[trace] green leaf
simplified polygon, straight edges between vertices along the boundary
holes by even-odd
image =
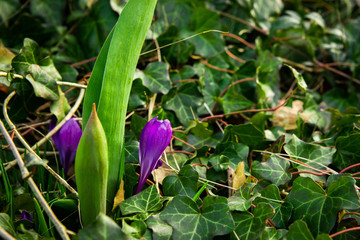
[[[295,69],[289,65],[284,64],[286,65],[285,66],[289,67],[293,74],[297,82],[298,87],[302,90],[302,91],[307,92],[307,85],[302,75],[303,74],[301,74]]]
[[[349,107],[354,106],[359,107],[359,102],[357,97],[355,93],[350,91],[345,91],[340,88],[336,88],[326,92],[323,96],[323,101],[326,103],[327,107],[331,107],[336,109],[340,111],[342,113],[344,113],[345,109]]]
[[[285,145],[284,149],[287,154],[292,158],[296,159],[314,168],[321,170],[326,170],[326,166],[332,163],[332,158],[336,150],[332,148],[328,147],[324,147],[319,145],[311,144],[306,143],[298,138],[294,135],[292,135],[292,139]],[[309,177],[315,180],[324,181],[324,177],[315,176],[311,174],[301,173],[300,175],[304,177]],[[292,163],[300,171],[315,171],[303,165]]]
[[[166,177],[163,181],[163,190],[165,195],[170,196],[177,196],[175,195],[186,196],[192,198],[194,197],[197,191],[197,183],[199,175],[190,165],[185,165],[187,166],[182,167],[180,171],[177,176],[170,175]]]
[[[146,35],[152,20],[157,0],[131,0],[123,10],[112,32],[105,43],[93,70],[85,96],[83,111],[83,121],[85,126],[90,114],[92,104],[96,103],[99,117],[103,125],[107,140],[109,157],[109,174],[107,188],[107,198],[108,208],[112,207],[113,200],[123,175],[124,169],[123,145],[125,128],[125,122],[126,114],[131,88],[133,78],[139,57]]]
[[[58,26],[62,24],[63,12],[66,2],[54,0],[49,0],[45,1],[39,0],[34,0],[30,2],[30,10],[33,15],[42,17],[43,20],[48,24],[54,26]]]
[[[243,124],[232,126],[233,125],[228,125],[225,129],[224,137],[222,141],[223,142],[233,141],[242,143],[250,147],[256,147],[254,146],[261,144],[264,139],[264,132],[260,130],[254,125],[251,123],[246,123],[248,124]]]
[[[160,219],[159,215],[151,215],[146,221],[147,226],[152,230],[152,236],[153,240],[170,240],[172,236],[172,231],[173,233],[172,227],[162,220]]]
[[[8,232],[13,236],[15,236],[15,231],[10,219],[9,215],[5,213],[0,213],[0,227]]]
[[[179,120],[184,126],[188,126],[188,122],[192,120],[197,117],[197,109],[200,105],[202,101],[201,96],[199,92],[195,83],[188,83],[179,87],[178,89],[174,88],[169,91],[168,95],[164,98],[165,102],[163,106],[166,109],[174,111],[176,115]],[[195,115],[194,117],[193,112]]]
[[[294,206],[292,220],[302,219],[306,222],[314,236],[318,235],[320,233],[329,233],[335,224],[338,211],[344,209],[357,209],[360,205],[358,196],[354,187],[355,181],[352,177],[345,175],[336,175],[336,178],[331,178],[326,193],[319,185],[309,178],[302,178],[300,177],[295,179],[292,189],[286,200]]]
[[[170,88],[171,88],[170,81],[169,70],[169,66],[167,63],[163,62],[151,62],[153,63],[149,63],[143,72],[143,76],[142,78],[144,85],[148,88],[149,88],[152,93],[158,93],[167,94]]]
[[[194,46],[192,45],[187,41],[184,41],[171,45],[168,47],[162,49],[161,52],[162,57],[167,61],[174,64],[182,64],[187,62],[189,58],[193,53],[194,49]],[[158,37],[157,41],[158,39],[159,46],[163,46],[169,44],[179,41],[181,38],[179,34],[179,29],[176,25],[171,25]],[[182,78],[182,79],[186,79],[191,77],[191,76],[186,78]]]
[[[314,239],[306,223],[307,222],[305,222],[301,220],[297,220],[292,224],[290,225],[287,237],[287,239],[292,240],[297,240],[301,239],[306,240],[314,240]]]
[[[147,229],[146,225],[143,221],[137,220],[133,221],[130,226],[124,219],[122,222],[122,231],[127,235],[127,239],[151,239],[151,235],[150,230]]]
[[[234,87],[231,87],[225,94],[222,99],[222,105],[225,113],[228,113],[242,110],[247,109],[249,109],[254,103],[243,96],[243,95],[236,92],[235,93]]]
[[[337,150],[334,156],[334,161],[333,163],[337,168],[342,169],[351,165],[358,163],[358,159],[360,158],[360,150],[359,146],[360,140],[360,134],[352,134],[354,135],[346,136],[342,136],[337,138],[336,141],[336,150]]]
[[[59,98],[58,93],[58,89],[56,81],[61,79],[61,76],[56,69],[52,61],[49,57],[41,58],[39,52],[39,47],[37,43],[31,39],[25,38],[24,41],[24,45],[19,54],[13,58],[12,62],[12,66],[16,72],[26,77],[26,79],[30,82],[34,89],[36,96],[44,98],[50,100],[56,100]]]
[[[292,212],[292,207],[291,203],[287,202],[283,202],[280,193],[279,189],[276,185],[272,184],[271,184],[260,190],[259,195],[260,193],[261,197],[255,199],[254,204],[256,205],[260,203],[268,203],[274,208],[275,212],[274,216],[271,219],[277,228],[285,228],[288,226],[288,222],[290,219]]]
[[[7,27],[9,18],[19,9],[20,5],[18,0],[4,0],[3,2],[2,0],[2,5],[0,11],[0,18],[1,22],[5,23],[6,28]]]
[[[260,203],[254,209],[253,213],[247,212],[242,213],[232,212],[232,214],[235,224],[235,231],[238,237],[238,238],[246,240],[254,239],[258,239],[262,232],[265,228],[266,223],[266,219],[270,218],[274,215],[274,210],[270,204],[264,203]],[[236,239],[233,236],[232,239]]]
[[[246,170],[248,169],[247,163],[247,159],[249,154],[249,148],[248,146],[241,143],[231,142],[227,142],[225,143],[218,143],[216,146],[215,153],[212,155],[218,155],[219,157],[223,155],[229,158],[229,163],[231,168],[232,168],[235,172],[240,161],[244,161]]]
[[[58,88],[59,96],[58,100],[55,101],[51,103],[50,108],[51,113],[53,113],[56,117],[59,123],[62,120],[71,108],[65,95],[61,90],[59,86]]]
[[[107,216],[103,214],[100,214],[96,220],[96,221],[86,227],[82,230],[80,230],[78,236],[79,236],[79,240],[88,240],[109,239],[126,239],[126,236],[121,229],[112,219]]]
[[[289,161],[280,158],[274,155],[272,155],[268,161],[264,162],[255,161],[252,167],[252,172],[257,175],[269,181],[277,186],[285,184],[287,181],[291,180],[291,174],[287,172],[288,169],[290,165]]]
[[[124,146],[125,156],[125,162],[128,163],[135,163],[135,164],[139,163],[139,142],[137,141],[127,141]]]
[[[276,228],[270,227],[265,227],[265,228],[261,235],[259,239],[262,240],[280,240],[285,239],[285,238],[287,234],[287,230],[281,229],[277,230]]]
[[[78,48],[82,49],[81,53],[87,58],[93,57],[97,55],[102,47],[102,45],[107,36],[116,23],[118,18],[118,14],[112,10],[110,5],[110,1],[95,1],[91,6],[88,12],[85,16],[81,18],[81,22],[77,28],[76,37],[79,42]]]
[[[160,198],[155,185],[153,185],[140,192],[140,193],[133,196],[120,203],[120,208],[123,215],[127,215],[135,213],[145,213],[159,210],[162,206]]]
[[[203,204],[201,209],[189,198],[185,196],[176,196],[167,206],[160,215],[160,218],[169,224],[173,227],[173,233],[172,237],[175,239],[211,239],[217,235],[222,235],[230,233],[234,229],[234,224],[229,211],[226,198],[222,197],[216,197],[208,196],[204,199]]]
[[[246,211],[250,208],[252,203],[260,194],[256,191],[255,192],[254,187],[257,185],[253,183],[245,183],[239,190],[239,191],[235,193],[236,194],[228,198],[228,203],[230,211]]]

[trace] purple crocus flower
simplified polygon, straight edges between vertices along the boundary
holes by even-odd
[[[161,155],[169,144],[172,136],[172,128],[169,120],[157,120],[157,116],[148,122],[143,129],[141,135],[140,134],[139,151],[140,175],[138,186],[136,193],[139,193],[142,189],[147,179],[153,170],[161,166],[162,162],[160,159]]]
[[[82,131],[77,121],[71,118],[52,136],[52,140],[53,140],[59,152],[60,156],[60,160],[65,173],[68,174],[68,172],[75,159],[77,148],[79,142],[82,134]],[[53,117],[51,122],[50,122],[49,126],[50,132],[56,125],[57,121],[56,117]]]
[[[31,215],[25,210],[23,210],[20,216],[20,219],[23,220],[24,219],[32,222],[33,221]]]

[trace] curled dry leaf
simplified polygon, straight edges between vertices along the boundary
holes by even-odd
[[[304,122],[308,122],[310,118],[311,118],[313,114],[307,114],[303,113],[303,102],[299,100],[296,100],[292,102],[292,107],[285,106],[280,108],[275,111],[274,112],[272,121],[274,126],[280,126],[284,128],[286,130],[293,130],[297,128],[296,122],[298,118],[298,114]]]

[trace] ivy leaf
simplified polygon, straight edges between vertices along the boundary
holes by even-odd
[[[336,141],[336,145],[335,145],[337,150],[334,157],[334,161],[333,164],[340,169],[343,169],[358,162],[358,160],[360,157],[360,150],[359,146],[360,138],[360,134],[352,134],[354,135],[346,136],[342,136],[337,138]]]
[[[254,202],[255,206],[256,205],[260,203],[268,203],[274,208],[275,212],[274,216],[271,219],[277,228],[285,228],[288,226],[288,222],[290,219],[292,212],[292,207],[291,203],[287,202],[283,202],[281,198],[279,189],[276,185],[272,184],[260,190],[259,194],[263,197],[259,198],[256,198]]]
[[[120,203],[120,208],[123,215],[127,215],[137,213],[145,213],[159,210],[162,206],[160,198],[155,185],[153,185],[138,194],[131,197]]]
[[[126,239],[126,236],[118,225],[109,217],[103,214],[100,214],[94,223],[91,224],[82,230],[79,231],[79,235],[78,235],[80,240],[86,239],[87,240],[108,239],[115,239],[119,238],[122,239]]]
[[[135,163],[135,164],[139,163],[139,142],[137,141],[126,141],[124,145],[125,157],[125,162],[128,163]]]
[[[164,195],[173,196],[179,195],[182,196],[187,196],[191,198],[193,198],[195,195],[197,191],[197,183],[199,175],[198,174],[190,165],[185,165],[184,168],[183,166],[177,176],[170,175],[166,177],[163,181],[163,189]]]
[[[178,89],[174,88],[170,90],[166,97],[163,98],[165,102],[163,106],[166,109],[174,111],[176,115],[179,120],[184,126],[188,126],[188,122],[195,119],[194,118],[193,112],[196,118],[197,109],[200,105],[202,101],[201,95],[197,89],[197,85],[194,83],[188,83],[183,85]]]
[[[146,221],[147,226],[152,230],[152,238],[155,240],[170,240],[173,232],[172,227],[162,220],[160,219],[159,215],[151,215]]]
[[[163,62],[153,62],[148,64],[146,68],[143,72],[143,77],[142,77],[144,85],[149,88],[152,93],[158,93],[167,94],[168,92],[171,87],[170,82],[169,70],[169,66],[167,63]]]
[[[220,29],[220,20],[219,13],[207,9],[205,8],[199,7],[195,9],[192,15],[191,21],[187,29],[180,29],[182,38],[188,37],[191,35],[203,32],[209,30],[216,30]],[[195,53],[206,58],[216,55],[224,50],[224,41],[220,33],[215,33],[211,33],[203,34],[196,37],[187,40],[195,46]]]
[[[276,228],[270,227],[265,227],[265,228],[261,235],[259,239],[262,240],[279,240],[286,239],[287,231],[288,230],[282,229],[277,230]]]
[[[307,85],[302,75],[295,69],[289,65],[284,64],[286,65],[284,66],[287,66],[292,72],[294,76],[298,86],[302,91],[307,92]]]
[[[232,215],[235,222],[235,231],[239,239],[249,240],[254,239],[258,239],[265,227],[266,223],[266,219],[270,218],[274,215],[274,210],[270,204],[264,203],[260,203],[254,209],[253,213],[247,212],[241,213],[233,212]]]
[[[30,2],[30,9],[32,14],[36,16],[40,16],[47,24],[54,26],[60,26],[62,22],[63,12],[63,11],[65,7],[65,2],[61,1],[51,0],[49,1],[35,0]]]
[[[285,184],[287,181],[291,180],[291,174],[287,172],[288,167],[289,169],[290,163],[286,160],[282,159],[274,155],[272,155],[268,161],[264,162],[255,161],[252,167],[252,172],[269,181],[277,186]]]
[[[249,100],[241,94],[237,93],[234,89],[234,87],[231,87],[225,94],[222,99],[222,105],[225,113],[227,113],[248,109],[254,104],[253,102]]]
[[[295,179],[292,189],[286,200],[294,206],[292,220],[302,219],[306,222],[314,236],[318,235],[320,233],[329,233],[335,224],[338,211],[344,209],[355,209],[360,206],[358,197],[354,187],[355,181],[352,177],[345,175],[336,175],[336,177],[330,177],[328,187],[326,193],[322,188],[322,187],[309,178],[304,178],[300,177]]]
[[[71,108],[65,95],[61,90],[60,87],[58,87],[59,97],[57,100],[51,103],[50,108],[51,113],[53,113],[56,117],[58,121],[58,122],[62,120],[70,109]]]
[[[16,72],[26,77],[26,78],[30,83],[33,86],[36,96],[44,98],[50,100],[56,100],[59,98],[58,91],[58,87],[56,81],[61,79],[61,76],[56,69],[52,61],[49,57],[41,59],[39,51],[39,47],[37,43],[31,39],[25,38],[24,41],[24,45],[19,54],[13,58],[12,62],[12,66]]]
[[[307,222],[305,222],[301,220],[297,220],[292,224],[290,225],[287,237],[287,239],[292,240],[297,240],[301,239],[306,240],[314,240],[314,239],[306,223]]]
[[[332,148],[313,144],[306,143],[298,138],[293,134],[291,141],[286,144],[284,148],[285,152],[290,155],[291,158],[294,158],[314,168],[321,170],[325,170],[328,165],[332,163],[332,158],[336,150]],[[300,173],[301,177],[309,177],[316,181],[324,181],[324,177],[314,176],[316,175]],[[299,171],[312,171],[312,169],[302,165],[294,164]]]
[[[162,55],[166,60],[167,61],[171,63],[182,64],[187,62],[189,58],[193,53],[194,49],[194,46],[188,42],[187,41],[183,41],[176,44],[171,45],[168,47],[162,49],[161,51]],[[179,29],[178,27],[174,25],[170,25],[166,30],[166,31],[161,34],[157,39],[160,46],[164,46],[178,41],[182,39],[181,38],[179,34]],[[186,78],[181,78],[184,79],[188,79]]]
[[[257,185],[253,183],[245,183],[239,190],[236,194],[228,198],[228,203],[230,211],[246,211],[250,208],[252,203],[260,194],[256,191],[254,191],[254,187]]]
[[[176,196],[167,206],[160,215],[160,218],[169,224],[173,227],[173,239],[212,239],[214,236],[227,234],[233,231],[234,223],[231,217],[227,203],[227,199],[223,197],[218,197],[208,196],[204,199],[201,210],[199,209],[195,202],[191,199],[185,196]]]
[[[248,124],[243,124],[232,126],[234,125],[228,125],[225,129],[224,137],[222,142],[226,142],[230,141],[239,142],[244,144],[250,147],[254,147],[260,143],[264,140],[264,132],[260,130],[254,125],[251,123],[246,123]]]

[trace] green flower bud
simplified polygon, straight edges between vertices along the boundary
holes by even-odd
[[[106,196],[108,172],[108,151],[106,138],[104,130],[96,112],[95,104],[93,104],[93,108],[90,116],[79,143],[76,155],[75,164],[75,174],[80,203],[80,210],[82,222],[85,227],[95,220],[99,213],[103,213],[106,214]]]

